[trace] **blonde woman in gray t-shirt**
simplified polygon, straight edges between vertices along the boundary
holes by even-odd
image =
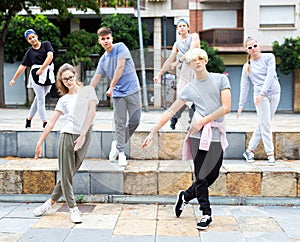
[[[195,227],[201,230],[207,229],[212,221],[212,212],[209,200],[209,192],[208,187],[214,183],[218,176],[223,160],[223,152],[228,145],[223,121],[225,114],[230,113],[231,103],[231,97],[230,84],[226,75],[217,73],[209,73],[206,68],[208,57],[205,50],[199,48],[195,48],[187,52],[186,57],[188,62],[195,73],[195,79],[184,88],[180,95],[167,111],[165,111],[156,125],[144,141],[141,147],[143,148],[147,146],[154,136],[168,121],[172,116],[176,112],[187,102],[192,102],[195,106],[195,111],[186,140],[187,144],[187,149],[183,149],[183,153],[186,151],[190,153],[191,157],[183,159],[193,159],[195,179],[190,187],[186,190],[178,192],[177,199],[174,208],[174,213],[176,217],[180,216],[184,208],[192,199],[196,198],[200,206],[203,215]]]
[[[272,139],[271,121],[279,104],[281,88],[277,77],[275,57],[272,53],[261,53],[259,45],[256,39],[249,36],[245,42],[246,53],[248,52],[247,63],[244,64],[241,77],[239,108],[237,114],[237,118],[240,116],[247,99],[250,83],[250,81],[253,85],[254,93],[254,102],[259,121],[249,142],[247,150],[242,154],[249,163],[254,162],[254,151],[262,139],[268,158],[268,164],[273,165],[275,164],[274,151],[274,145]]]

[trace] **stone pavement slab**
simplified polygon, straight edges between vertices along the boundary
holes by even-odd
[[[0,122],[1,130],[25,130],[25,119],[28,115],[29,109],[23,108],[2,108],[0,111]],[[226,115],[226,126],[228,132],[234,132],[239,131],[252,132],[257,124],[257,116],[255,112],[243,112],[238,120],[236,117],[236,112],[232,112]],[[285,113],[279,112],[276,113],[272,122],[272,127],[274,132],[284,132],[288,131],[293,132],[300,132],[300,127],[299,123],[300,117],[300,113]],[[96,120],[94,128],[97,130],[105,130],[110,131],[114,127],[113,122],[113,110],[101,108],[96,111]],[[141,122],[137,130],[138,131],[150,131],[164,111],[163,109],[150,109],[149,112],[142,112],[141,118]],[[176,128],[177,131],[186,130],[188,123],[188,112],[186,111],[178,121]],[[31,130],[42,130],[41,122],[37,116],[33,119]],[[59,130],[61,126],[64,122],[64,118],[61,118],[58,122],[56,128],[53,130]],[[47,115],[50,119],[53,110],[46,110]],[[163,128],[165,130],[170,130],[168,122]]]
[[[173,205],[167,204],[109,204],[105,203],[79,204],[83,211],[83,224],[75,224],[70,222],[65,203],[59,203],[55,205],[55,213],[38,218],[33,218],[31,213],[38,203],[0,203],[0,237],[0,241],[38,242],[45,241],[66,242],[76,241],[130,242],[135,241],[150,242],[188,242],[192,241],[205,242],[219,241],[226,242],[239,241],[263,242],[267,241],[294,242],[300,242],[300,207],[272,206],[239,206],[213,205],[213,223],[207,230],[199,232],[196,228],[196,222],[200,219],[201,215],[197,205],[189,205],[183,212],[180,218],[176,218],[173,214]],[[87,209],[90,205],[94,209]],[[25,214],[20,214],[23,209]]]

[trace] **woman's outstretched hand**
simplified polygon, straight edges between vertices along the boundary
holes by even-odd
[[[34,159],[36,160],[40,158],[42,153],[42,145],[37,144],[36,147]]]
[[[239,108],[237,112],[236,118],[238,119],[240,115],[242,112],[242,108]]]
[[[151,132],[145,139],[141,146],[141,148],[145,148],[147,145],[148,147],[148,145],[151,141],[153,137],[153,135]]]

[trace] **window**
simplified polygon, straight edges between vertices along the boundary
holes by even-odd
[[[260,6],[260,28],[278,28],[291,27],[295,27],[295,5],[282,5],[280,6]]]
[[[233,10],[207,10],[203,11],[203,29],[222,28],[236,28],[237,26],[237,11]]]

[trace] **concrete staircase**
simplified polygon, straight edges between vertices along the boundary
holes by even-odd
[[[74,192],[85,197],[102,194],[110,195],[153,196],[175,196],[179,190],[187,188],[191,183],[193,176],[193,166],[192,161],[181,161],[181,155],[182,143],[186,133],[181,131],[167,131],[159,132],[149,147],[141,150],[140,145],[149,132],[137,131],[126,148],[126,153],[129,157],[129,165],[123,168],[114,163],[109,162],[107,158],[113,136],[111,131],[102,131],[96,130],[86,158],[80,170],[74,177]],[[210,189],[210,195],[223,199],[227,199],[227,203],[234,199],[235,203],[242,203],[247,199],[251,198],[258,202],[268,198],[283,198],[296,199],[300,197],[300,184],[299,177],[300,171],[299,146],[300,134],[296,132],[289,133],[275,132],[274,136],[277,162],[275,166],[267,165],[261,144],[256,155],[256,162],[249,164],[242,159],[242,155],[251,134],[246,132],[228,132],[229,147],[224,154],[225,159],[218,180]],[[57,151],[59,132],[54,130],[44,144],[44,158],[37,160],[33,160],[35,145],[42,131],[17,131],[0,131],[0,140],[1,144],[0,157],[0,194],[7,195],[50,194],[59,176],[57,160]]]
[[[118,167],[117,163],[112,163],[107,160],[113,135],[112,128],[113,113],[110,109],[97,111],[92,141],[86,158],[80,170],[74,177],[74,187],[75,193],[86,199],[101,201],[123,201],[144,199],[154,201],[173,199],[179,190],[187,188],[191,183],[193,175],[193,165],[191,161],[182,161],[181,156],[182,144],[186,134],[188,115],[184,115],[178,124],[175,131],[169,129],[168,124],[155,136],[149,147],[141,150],[140,146],[151,129],[161,115],[162,110],[142,113],[141,123],[126,147],[129,163],[125,168]],[[245,113],[238,121],[233,113],[226,116],[229,146],[224,155],[224,162],[218,180],[210,189],[210,193],[216,203],[232,203],[243,204],[252,202],[256,204],[265,201],[269,203],[300,204],[300,183],[299,179],[300,169],[300,114],[279,114],[275,115],[273,131],[275,148],[276,166],[267,166],[266,157],[262,144],[260,144],[255,154],[256,161],[252,164],[246,163],[242,155],[248,143],[256,124],[256,115],[251,113]],[[0,200],[22,198],[26,200],[43,198],[50,194],[59,176],[57,161],[57,150],[59,135],[59,130],[64,121],[59,121],[56,128],[48,137],[44,144],[43,151],[43,158],[39,160],[33,160],[36,143],[41,134],[41,123],[35,118],[31,129],[24,129],[24,118],[29,110],[7,109],[2,109],[0,119]],[[52,110],[47,110],[49,118]]]

